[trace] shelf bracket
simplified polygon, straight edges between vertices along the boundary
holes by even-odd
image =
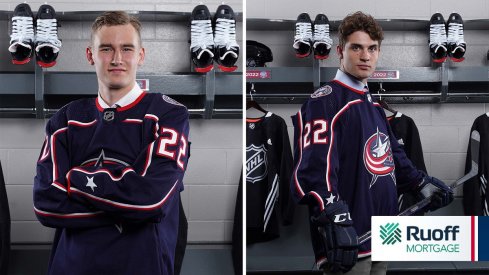
[[[213,114],[215,97],[215,70],[212,70],[206,74],[204,78],[205,99],[204,108],[204,113],[203,115],[204,119],[211,119]]]
[[[317,90],[321,85],[320,78],[320,63],[318,59],[314,58],[313,59],[313,91]]]
[[[441,96],[440,101],[442,102],[446,102],[448,97],[449,73],[449,69],[447,67],[446,62],[443,62],[441,65],[440,69],[441,77]]]
[[[44,73],[43,68],[37,65],[34,65],[35,69],[35,85],[34,89],[35,97],[35,112],[36,118],[41,119],[45,118],[44,105],[44,93],[45,95],[44,86]]]

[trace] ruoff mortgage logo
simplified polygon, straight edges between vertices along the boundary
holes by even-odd
[[[372,217],[372,228],[377,228],[372,233],[372,261],[453,261],[455,260],[462,261],[471,259],[471,244],[473,241],[471,227],[470,217],[447,217],[439,216],[391,217]]]
[[[406,252],[410,253],[427,252],[440,253],[447,252],[451,253],[456,252],[460,252],[460,245],[457,241],[457,237],[460,232],[460,226],[456,225],[448,225],[443,228],[431,228],[431,226],[425,226],[425,228],[416,226],[407,226],[406,231],[406,241],[408,242],[406,245]]]
[[[386,225],[382,226],[380,226],[380,236],[383,240],[382,244],[385,245],[392,245],[398,242],[401,242],[401,231],[399,227],[399,223],[387,223]]]

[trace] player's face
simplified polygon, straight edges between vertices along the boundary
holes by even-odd
[[[357,31],[347,36],[347,41],[343,49],[339,47],[337,49],[341,62],[341,69],[345,72],[355,77],[364,83],[366,83],[368,79],[375,70],[379,55],[380,49],[379,42],[372,40],[368,34],[362,31]]]
[[[133,86],[135,82],[137,67],[143,64],[145,52],[141,46],[137,32],[131,24],[112,26],[104,26],[97,31],[93,36],[92,46],[87,49],[87,57],[90,63],[95,66],[99,84],[111,90],[125,90],[129,91]]]

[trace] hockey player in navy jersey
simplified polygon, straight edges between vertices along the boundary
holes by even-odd
[[[34,210],[41,224],[56,229],[48,271],[51,275],[124,274],[174,274],[173,266],[178,230],[179,204],[179,193],[183,188],[182,180],[187,163],[188,151],[188,112],[184,106],[162,94],[143,92],[135,82],[137,68],[144,63],[145,51],[141,43],[139,21],[123,12],[107,12],[96,19],[92,27],[91,45],[87,48],[86,55],[89,63],[95,66],[99,89],[97,98],[77,100],[63,107],[46,124],[46,136],[37,165],[37,174],[34,181]]]
[[[453,192],[442,182],[416,169],[403,152],[389,127],[384,113],[380,105],[373,101],[368,91],[367,79],[375,70],[383,37],[382,29],[372,17],[361,12],[347,15],[339,27],[339,43],[337,50],[340,60],[340,67],[334,80],[316,90],[293,118],[295,129],[294,171],[291,183],[292,191],[297,201],[309,205],[311,220],[311,237],[317,265],[322,268],[326,274],[340,274],[344,272],[351,274],[386,274],[386,262],[370,262],[370,240],[358,246],[357,237],[371,230],[371,216],[378,216],[398,215],[397,193],[409,190],[418,191],[421,197],[434,195],[434,198],[425,210],[431,211],[449,204],[453,199]]]

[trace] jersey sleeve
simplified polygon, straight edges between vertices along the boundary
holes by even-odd
[[[328,197],[332,203],[331,198],[338,198],[338,179],[337,174],[339,169],[338,146],[336,141],[341,139],[340,131],[335,131],[335,125],[341,113],[336,113],[336,108],[326,108],[327,104],[323,100],[315,99],[311,99],[304,104],[299,112],[292,117],[294,126],[294,169],[291,182],[291,190],[295,199],[301,203],[314,204],[320,212],[324,210],[328,202]]]
[[[70,168],[70,160],[68,154],[68,145],[66,133],[67,127],[64,117],[65,108],[59,111],[46,125],[46,135],[37,164],[33,190],[34,211],[39,221],[45,226],[58,228],[60,227],[71,228],[96,227],[115,223],[104,212],[79,202],[70,199],[67,194],[65,176]]]
[[[290,146],[290,141],[289,136],[287,130],[287,126],[284,120],[280,117],[281,140],[282,150],[280,160],[280,192],[279,196],[282,219],[284,225],[292,224],[293,220],[295,208],[295,204],[292,198],[289,186],[292,172],[293,161],[292,154]]]
[[[182,181],[186,167],[189,153],[188,148],[188,136],[189,130],[188,113],[185,107],[175,107],[158,119],[158,134],[154,141],[147,145],[145,149],[140,153],[134,163],[128,166],[119,165],[114,167],[73,167],[67,175],[67,191],[72,199],[83,202],[100,211],[106,212],[126,221],[142,221],[150,219],[158,219],[165,216],[167,202],[171,201],[172,197],[184,187]]]

